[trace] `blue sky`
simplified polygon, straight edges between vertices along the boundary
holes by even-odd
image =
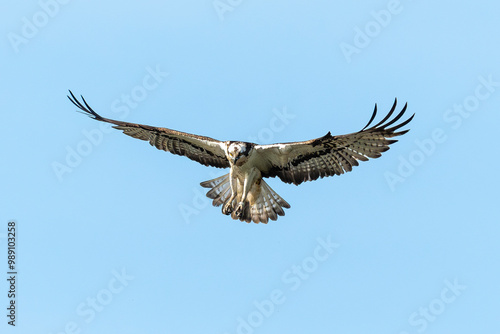
[[[458,3],[454,1],[316,1],[208,0],[120,2],[45,0],[1,3],[1,90],[2,130],[0,176],[0,240],[2,276],[7,278],[6,232],[9,220],[17,223],[17,327],[7,325],[8,282],[0,283],[2,332],[11,333],[307,333],[458,333],[499,331],[500,290],[499,283],[498,144],[493,140],[500,120],[499,5],[493,1]],[[199,184],[224,172],[155,149],[75,112],[75,107],[66,99],[67,89],[82,95],[103,116],[210,136],[222,140],[250,140],[265,143],[313,139],[327,133],[342,134],[362,129],[377,102],[381,115],[389,110],[395,98],[417,116],[408,127],[412,130],[379,159],[360,164],[352,173],[295,186],[272,179],[268,183],[293,206],[278,221],[263,225],[233,221],[211,205]]]

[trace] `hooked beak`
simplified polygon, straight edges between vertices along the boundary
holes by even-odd
[[[228,155],[229,159],[232,164],[235,164],[238,159],[239,158],[232,153],[229,153]]]

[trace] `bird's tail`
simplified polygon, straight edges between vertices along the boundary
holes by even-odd
[[[242,221],[258,223],[267,223],[269,219],[275,221],[279,216],[285,216],[284,208],[290,208],[290,205],[269,186],[264,180],[260,180],[260,183],[254,184],[248,196],[248,202],[245,206],[243,211],[238,218],[235,213],[236,208],[241,198],[241,191],[237,191],[239,195],[232,200],[231,207],[231,217]],[[201,183],[201,186],[212,189],[205,194],[213,200],[213,206],[225,205],[231,196],[231,190],[229,174],[226,175],[210,180]],[[238,188],[242,185],[237,184]]]
[[[211,180],[205,181],[200,183],[201,186],[207,188],[213,188],[205,195],[209,198],[213,199],[213,206],[219,206],[226,203],[226,202],[231,196],[231,189],[229,179],[229,173],[220,177]]]

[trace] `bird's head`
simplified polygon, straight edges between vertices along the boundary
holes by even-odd
[[[230,161],[231,165],[236,165],[240,166],[245,163],[253,147],[252,143],[240,142],[235,142],[227,141],[226,144],[226,158]]]

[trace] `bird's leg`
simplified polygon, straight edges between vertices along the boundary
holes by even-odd
[[[222,208],[222,213],[226,215],[227,215],[231,214],[233,210],[232,203],[235,198],[236,198],[237,194],[237,181],[235,177],[233,177],[233,173],[231,169],[229,178],[230,180],[231,194],[230,198],[226,201]]]
[[[239,202],[237,208],[236,206],[235,214],[238,218],[241,217],[245,210],[247,205],[249,204],[247,200],[247,196],[248,194],[255,182],[261,175],[260,171],[256,168],[252,168],[245,176],[243,188],[243,192],[241,197],[241,201]]]

